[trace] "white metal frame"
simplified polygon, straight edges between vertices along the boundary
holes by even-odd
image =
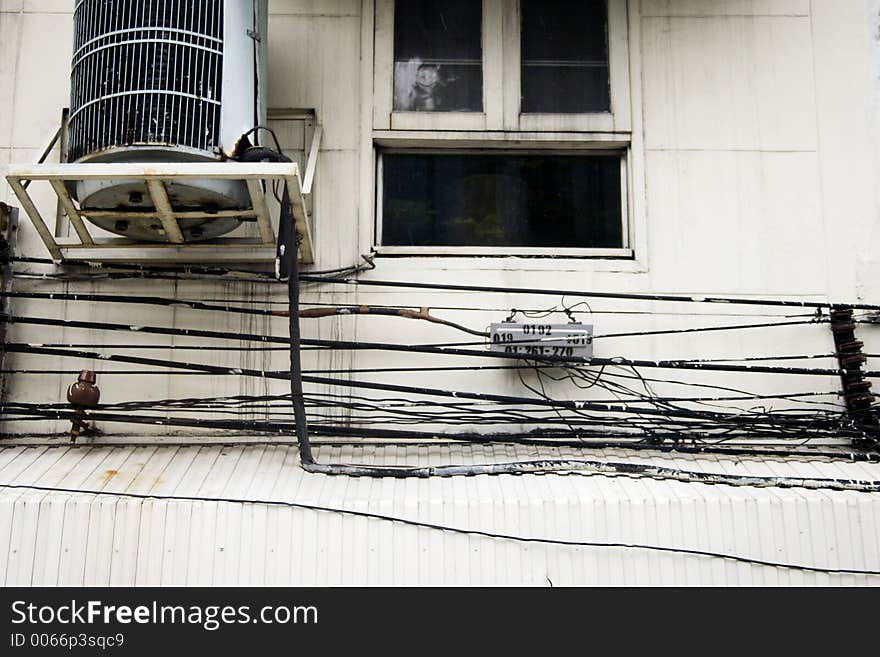
[[[309,193],[315,165],[310,159],[304,184],[297,163],[248,163],[226,162],[182,163],[93,163],[12,165],[6,179],[55,261],[198,262],[272,262],[275,257],[276,228],[270,217],[264,187],[270,190],[272,181],[286,181],[290,193],[297,234],[301,236],[300,259],[306,264],[314,262],[314,252],[304,195]],[[202,211],[175,212],[169,203],[164,182],[186,180],[240,180],[246,182],[251,198],[252,208],[209,213]],[[67,191],[65,182],[83,180],[122,181],[143,180],[151,196],[155,210],[141,211],[90,211],[79,208]],[[177,220],[187,218],[213,218],[229,216],[255,219],[260,234],[257,238],[223,237],[204,242],[185,243]],[[83,219],[104,215],[138,221],[159,219],[169,239],[169,243],[151,243],[123,238],[94,238]],[[77,238],[56,238],[54,228],[49,227],[26,188],[24,181],[48,181],[77,234]],[[315,138],[313,145],[314,155],[318,147]]]

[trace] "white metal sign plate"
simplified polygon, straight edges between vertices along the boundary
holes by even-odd
[[[490,327],[489,349],[494,352],[539,356],[592,358],[593,348],[593,326],[578,323],[560,324],[520,323],[492,323]]]

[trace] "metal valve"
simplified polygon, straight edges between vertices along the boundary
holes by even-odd
[[[98,405],[100,398],[100,391],[96,384],[96,375],[94,371],[88,370],[81,370],[77,382],[70,385],[67,391],[67,400],[74,408],[74,417],[71,421],[72,425],[70,432],[71,442],[75,442],[77,437],[83,432],[89,430],[89,424],[85,421],[86,409],[93,408]]]

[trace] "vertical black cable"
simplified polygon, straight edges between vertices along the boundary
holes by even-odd
[[[276,253],[276,277],[282,280],[286,277],[288,282],[290,367],[290,385],[295,423],[295,429],[301,460],[304,465],[314,463],[310,446],[303,390],[300,349],[301,345],[299,317],[298,242],[289,189],[285,182],[281,200],[280,215]],[[244,162],[291,162],[289,158],[282,153],[268,148],[256,146],[248,148],[235,159]]]
[[[295,422],[295,426],[301,460],[303,464],[310,464],[314,462],[310,446],[303,390],[300,344],[298,258],[298,243],[288,186],[285,184],[282,200],[281,223],[289,230],[282,230],[279,226],[279,254],[283,257],[284,266],[280,268],[279,274],[287,276],[288,282],[290,357],[290,385]]]

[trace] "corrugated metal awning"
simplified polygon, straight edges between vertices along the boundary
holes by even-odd
[[[820,568],[880,571],[880,494],[841,490],[693,483],[640,476],[611,476],[586,470],[567,473],[416,479],[375,479],[309,474],[300,469],[296,447],[289,445],[8,445],[0,448],[0,485],[69,489],[63,492],[28,488],[0,488],[0,581],[5,585],[154,585],[525,584],[848,585],[880,583],[880,576],[809,572],[702,555],[638,548],[582,546],[495,538],[474,532],[559,541],[630,544],[713,553]],[[819,458],[769,459],[500,445],[417,445],[317,446],[319,462],[428,465],[506,462],[542,458],[571,458],[655,464],[692,472],[837,480],[880,481],[880,464]],[[339,513],[339,509],[395,517],[397,521]],[[406,523],[421,523],[468,531],[451,531]]]

